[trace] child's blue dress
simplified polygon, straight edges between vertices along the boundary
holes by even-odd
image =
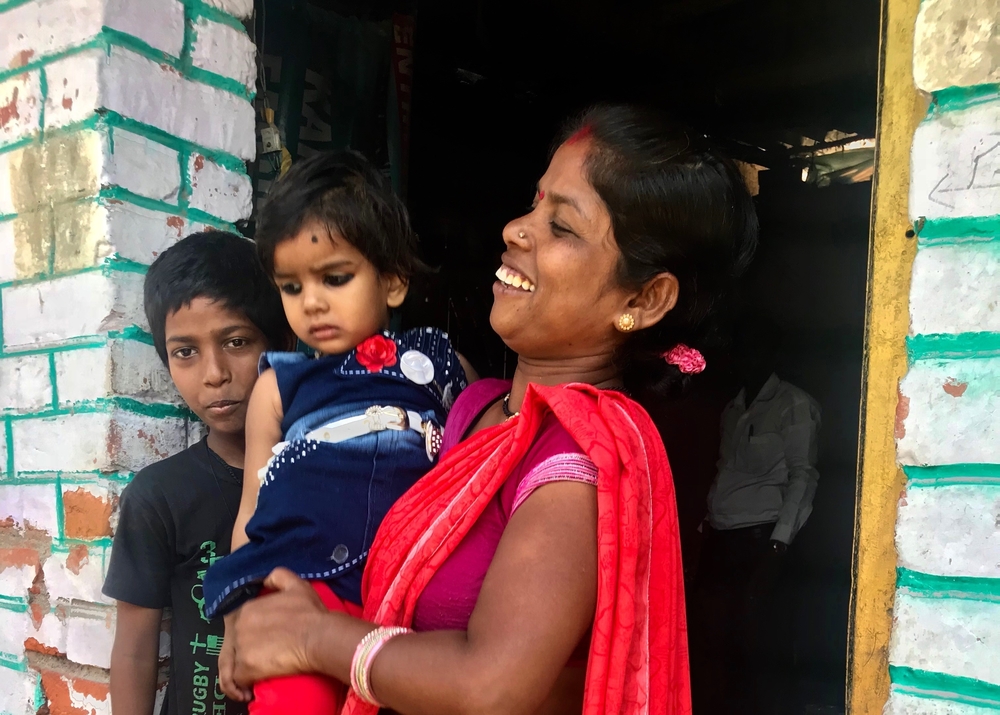
[[[284,416],[281,426],[284,438],[262,476],[256,511],[245,528],[250,542],[212,565],[203,581],[207,617],[227,613],[258,593],[262,581],[275,567],[285,566],[307,580],[325,580],[338,597],[359,605],[363,565],[376,532],[387,511],[406,490],[434,466],[440,446],[441,429],[453,401],[466,386],[466,377],[447,335],[434,328],[422,328],[395,335],[388,332],[371,337],[349,353],[312,359],[300,353],[268,353],[262,356],[262,369],[268,366],[275,370]]]

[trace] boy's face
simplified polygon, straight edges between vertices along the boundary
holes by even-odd
[[[278,244],[273,254],[274,279],[280,291],[286,317],[294,332],[304,343],[324,354],[335,354],[347,352],[372,335],[388,326],[388,308],[399,307],[407,293],[407,284],[395,276],[380,276],[373,264],[356,248],[341,236],[333,234],[319,222],[305,223],[295,236]]]
[[[170,374],[179,392],[192,411],[214,432],[228,434],[244,433],[248,402],[258,375],[259,356],[267,347],[263,333],[242,313],[225,308],[221,303],[200,296],[168,316],[165,322],[165,340]]]

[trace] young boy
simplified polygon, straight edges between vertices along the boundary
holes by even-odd
[[[104,593],[117,601],[117,627],[111,662],[111,694],[115,715],[149,715],[153,712],[157,681],[159,641],[163,608],[172,608],[170,677],[161,715],[232,715],[245,712],[245,706],[225,699],[218,685],[218,657],[223,641],[223,624],[206,619],[202,594],[203,574],[214,561],[229,553],[231,534],[242,492],[247,404],[258,376],[258,360],[264,350],[289,349],[291,335],[277,290],[259,263],[252,243],[231,233],[209,232],[190,235],[157,257],[145,278],[145,309],[157,351],[183,400],[208,428],[208,437],[186,450],[140,471],[124,491]]]

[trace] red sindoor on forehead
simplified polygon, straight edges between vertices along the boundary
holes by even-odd
[[[578,130],[565,141],[566,145],[572,145],[589,137],[592,132],[592,127],[588,124]]]

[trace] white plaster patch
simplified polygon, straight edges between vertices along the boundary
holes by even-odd
[[[256,47],[245,32],[222,23],[213,22],[204,18],[199,18],[194,26],[195,38],[192,48],[191,58],[194,66],[234,79],[252,91],[256,84]]]
[[[977,105],[963,110],[940,112],[924,121],[917,129],[913,140],[910,198],[910,215],[915,221],[918,217],[945,218],[1000,215],[1000,136],[996,133],[1000,124],[1000,101]]]
[[[34,715],[42,703],[35,703],[35,693],[40,677],[38,673],[33,671],[21,671],[9,668],[0,667],[0,713],[15,715]]]
[[[31,564],[16,566],[9,566],[0,568],[0,595],[21,599],[26,601],[29,595],[29,590],[32,586],[37,574],[36,566]]]
[[[135,471],[180,451],[186,447],[187,433],[185,420],[174,418],[155,419],[117,410],[112,413],[80,413],[50,418],[16,420],[13,425],[13,440],[16,471],[77,472],[96,470],[104,472]]]
[[[60,653],[66,653],[66,627],[64,623],[55,612],[50,611],[44,614],[39,628],[30,634],[39,644],[48,648],[54,648]]]
[[[940,700],[909,695],[896,691],[892,691],[883,715],[996,715],[996,710],[989,708],[982,708],[946,700]]]
[[[192,156],[187,167],[192,191],[190,206],[202,210],[231,222],[249,217],[252,209],[252,185],[248,176],[225,168],[199,154]]]
[[[152,2],[145,0],[105,0],[104,25],[139,38],[154,47],[175,57],[181,56],[184,40],[184,11],[183,4],[174,0],[159,0]]]
[[[12,182],[18,182],[17,171],[21,163],[21,157],[23,150],[17,150],[0,153],[0,215],[9,215],[18,212],[13,201]]]
[[[1000,441],[995,436],[1000,433],[1000,358],[979,358],[975,359],[937,361],[923,360],[914,363],[900,385],[901,394],[909,400],[908,414],[902,424],[906,434],[896,442],[899,462],[908,465],[926,465],[1000,462]]]
[[[26,611],[22,612],[0,608],[0,653],[18,654],[24,652],[24,642],[33,630],[30,614]]]
[[[900,502],[896,534],[896,541],[900,566],[920,572],[938,575],[1000,578],[1000,487],[956,486],[925,488],[909,488]]]
[[[207,4],[234,16],[243,19],[248,18],[253,10],[253,0],[206,0]]]
[[[911,331],[915,334],[935,334],[992,331],[1000,331],[1000,243],[994,241],[946,246],[922,247],[917,253],[914,264],[910,295]]]
[[[916,597],[897,591],[894,612],[894,621],[889,660],[891,664],[934,672],[941,672],[1000,685],[1000,604],[971,600]]]
[[[180,188],[180,165],[177,151],[133,133],[115,127],[112,131],[111,151],[101,177],[101,185],[116,185],[143,196],[176,204]]]
[[[19,75],[0,83],[0,146],[20,140],[38,131],[42,104],[42,95],[40,81],[40,71],[37,70]]]
[[[160,254],[194,229],[186,219],[180,217],[146,209],[127,203],[107,205],[104,209],[106,224],[105,234],[113,252],[125,258],[149,265]]]
[[[914,36],[914,77],[917,88],[927,93],[954,86],[971,86],[1000,82],[1000,7],[996,0],[924,0],[920,5]]]
[[[66,651],[68,659],[72,662],[104,668],[110,668],[110,660],[115,630],[115,613],[113,608],[86,604],[72,603],[67,610],[67,642]]]
[[[92,603],[101,603],[112,606],[115,602],[101,594],[103,583],[103,548],[90,545],[67,549],[55,549],[43,566],[45,584],[51,600],[63,599],[67,601],[80,600]],[[77,549],[86,549],[88,553],[82,559]]]
[[[0,485],[0,521],[11,517],[16,527],[20,529],[32,528],[42,530],[54,537],[58,536],[57,492],[55,484],[25,484],[21,485]]]
[[[30,355],[0,358],[0,409],[24,412],[36,411],[51,405],[52,399],[51,384],[49,373],[48,355]]]
[[[0,282],[15,280],[18,276],[16,265],[16,247],[14,231],[14,223],[11,219],[7,221],[0,221]]]
[[[14,68],[84,43],[100,33],[103,22],[102,3],[98,0],[37,0],[16,7],[3,13],[3,31],[0,35],[0,65],[4,68]]]
[[[135,326],[145,328],[146,322],[142,306],[142,275],[116,272],[106,276],[100,271],[58,278],[38,283],[12,286],[4,289],[2,294],[4,345],[8,348],[48,345],[77,337],[94,335]]]

